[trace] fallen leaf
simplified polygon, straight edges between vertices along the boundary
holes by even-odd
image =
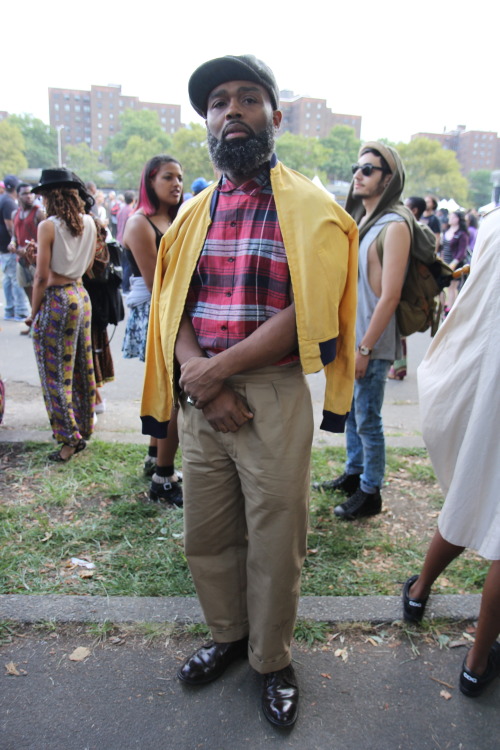
[[[69,659],[73,661],[83,661],[89,656],[91,652],[89,648],[83,647],[78,647],[69,655]]]
[[[78,571],[78,576],[83,579],[88,579],[93,577],[95,571],[91,570],[82,569]]]
[[[447,700],[451,699],[452,695],[446,690],[441,690],[440,692],[440,696]]]
[[[321,676],[325,678],[330,680],[331,679],[331,675],[327,673],[321,673]]]
[[[7,675],[18,676],[20,676],[21,673],[17,670],[17,665],[13,662],[12,661],[4,665],[7,671]]]
[[[342,648],[344,649],[336,649],[334,653],[335,657],[341,658],[343,662],[346,662],[348,658],[347,648]]]

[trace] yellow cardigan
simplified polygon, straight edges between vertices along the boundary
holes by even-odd
[[[326,386],[322,428],[332,432],[342,432],[352,402],[354,375],[358,232],[355,222],[326,192],[316,187],[309,179],[277,162],[271,169],[271,183],[288,262],[295,302],[300,361],[305,375],[325,368]],[[163,238],[159,249],[151,302],[141,414],[143,433],[164,438],[174,399],[174,347],[190,284],[211,223],[210,210],[213,192],[218,187],[214,184],[192,199],[178,216]]]

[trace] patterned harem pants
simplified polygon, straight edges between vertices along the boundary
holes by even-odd
[[[92,433],[96,387],[92,356],[91,331],[91,307],[89,297],[82,284],[73,283],[62,286],[51,286],[46,289],[40,309],[33,322],[33,339],[44,399],[54,437],[58,443],[75,446],[81,438],[88,439]]]

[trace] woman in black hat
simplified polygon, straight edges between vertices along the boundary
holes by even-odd
[[[42,195],[48,218],[38,225],[36,271],[33,288],[31,316],[27,320],[28,325],[32,325],[35,351],[45,402],[54,437],[61,445],[60,449],[48,455],[51,460],[66,462],[76,453],[84,449],[93,429],[93,415],[96,390],[90,334],[91,309],[89,297],[82,283],[82,275],[92,265],[96,244],[96,228],[93,219],[84,213],[84,204],[79,194],[81,182],[67,169],[47,169],[42,171],[41,182],[32,191]]]

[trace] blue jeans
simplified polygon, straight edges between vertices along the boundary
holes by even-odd
[[[345,470],[347,474],[360,474],[360,486],[363,491],[372,493],[381,487],[385,470],[385,440],[381,413],[387,376],[391,364],[389,360],[375,360],[370,361],[364,378],[355,381],[353,404],[346,423],[347,460]]]
[[[4,318],[26,318],[30,311],[28,298],[23,288],[18,284],[16,273],[17,265],[16,254],[10,253],[0,253],[0,267],[2,268],[3,276],[2,284],[4,293],[5,301]]]

